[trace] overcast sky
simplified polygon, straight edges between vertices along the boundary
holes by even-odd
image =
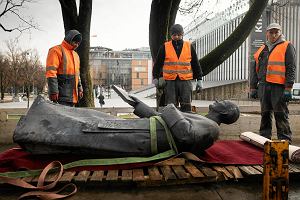
[[[91,36],[97,36],[95,37],[91,37],[91,46],[102,46],[110,48],[114,50],[122,50],[126,48],[136,48],[149,46],[148,38],[149,38],[148,30],[149,26],[149,20],[151,4],[151,0],[94,0],[93,3],[92,19],[91,24]],[[29,5],[27,9],[23,10],[24,14],[33,17],[35,21],[39,26],[41,30],[31,30],[31,33],[23,33],[19,39],[20,47],[23,49],[37,49],[39,53],[42,62],[44,65],[47,54],[49,48],[60,43],[64,36],[64,32],[63,23],[60,5],[58,0],[37,0],[36,2]],[[13,32],[11,33],[0,30],[0,51],[5,51],[6,49],[5,41],[16,37],[17,32]],[[177,16],[176,23],[180,23],[183,25],[187,25],[190,20],[191,22],[191,17],[183,17],[178,14]],[[3,18],[1,22],[8,25],[14,23],[15,19]]]

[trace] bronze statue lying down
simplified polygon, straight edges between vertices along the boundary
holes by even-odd
[[[219,127],[220,123],[232,124],[239,118],[239,110],[236,105],[228,101],[224,101],[216,102],[209,106],[209,112],[205,117],[197,114],[180,112],[173,104],[170,104],[163,109],[161,113],[158,113],[135,97],[126,95],[120,88],[114,88],[123,99],[135,108],[134,113],[140,117],[146,118],[128,119],[123,119],[101,112],[85,108],[74,108],[56,104],[46,100],[42,97],[38,96],[25,116],[22,117],[18,123],[13,136],[14,142],[18,143],[21,147],[33,154],[60,154],[65,153],[95,155],[102,157],[118,157],[141,156],[149,156],[166,151],[170,149],[170,142],[166,134],[166,129],[158,120],[154,120],[155,128],[152,132],[155,132],[154,137],[150,133],[150,116],[159,116],[170,131],[179,152],[191,152],[197,155],[211,146],[218,137],[220,131]],[[156,139],[156,147],[153,151],[153,143]]]

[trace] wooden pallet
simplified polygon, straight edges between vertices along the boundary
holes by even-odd
[[[66,171],[58,182],[62,183],[73,182],[77,184],[119,184],[143,186],[177,185],[188,184],[223,181],[230,180],[235,180],[245,178],[252,176],[261,176],[263,172],[263,165],[246,165],[248,166],[240,165],[210,165],[197,163],[188,161],[180,157],[176,162],[169,161],[166,163],[160,163],[159,165],[127,170],[110,170],[88,171],[72,172],[74,171]],[[290,174],[300,174],[300,165],[290,164],[289,169]],[[27,181],[27,182],[36,183],[39,177],[27,177],[23,179]],[[46,177],[46,182],[52,182],[55,177],[50,175]]]

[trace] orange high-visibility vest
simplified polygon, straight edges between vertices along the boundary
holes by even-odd
[[[73,88],[73,96],[68,97],[66,98],[71,99],[72,99],[73,103],[77,103],[78,101],[78,86],[80,79],[80,60],[78,55],[72,48],[72,46],[65,41],[63,41],[61,45],[59,45],[52,47],[49,51],[46,64],[46,78],[59,78],[63,79],[65,78],[67,80],[73,77],[75,80],[75,84]],[[59,96],[61,96],[66,97],[67,94],[62,94],[60,93],[64,91],[58,91],[60,92]]]
[[[269,56],[268,61],[266,77],[266,81],[271,83],[284,84],[285,84],[285,79],[286,79],[285,75],[286,71],[285,60],[285,56],[287,47],[290,42],[289,41],[285,41],[285,42],[279,44],[274,48]],[[259,61],[258,59],[260,54],[263,50],[265,47],[265,45],[262,45],[254,55],[254,57],[256,64],[256,70],[257,74],[259,70]]]
[[[165,43],[165,57],[163,69],[163,78],[166,80],[175,80],[177,76],[179,76],[180,80],[189,80],[193,79],[193,73],[190,62],[191,62],[191,46],[189,42],[185,41],[184,41],[181,53],[179,59],[178,58],[175,50],[172,44],[172,41],[170,41]]]

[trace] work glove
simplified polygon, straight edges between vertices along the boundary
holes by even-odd
[[[158,87],[158,79],[156,78],[154,80],[153,78],[153,83],[157,89]]]
[[[200,93],[203,87],[203,83],[202,80],[197,80],[196,87],[196,92],[199,93]]]
[[[289,102],[292,98],[291,88],[285,88],[284,93],[283,99],[285,102]]]
[[[164,78],[162,77],[161,76],[158,80],[158,89],[164,89],[166,84],[166,82]]]
[[[158,78],[160,79],[155,78],[153,81],[153,83],[157,89],[163,89],[165,87],[166,83],[163,77]]]
[[[58,93],[54,93],[49,95],[49,99],[54,102],[58,102]]]
[[[258,93],[257,89],[251,89],[250,92],[250,98],[253,99],[257,99],[258,97]]]
[[[83,95],[83,91],[79,91],[78,93],[79,99],[82,99]]]

